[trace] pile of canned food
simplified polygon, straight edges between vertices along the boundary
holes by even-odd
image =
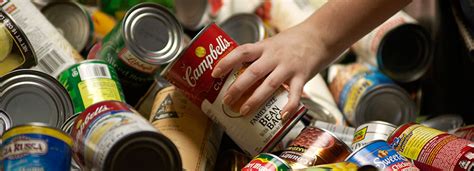
[[[300,22],[321,6],[326,1],[289,1],[281,0],[261,1],[153,0],[149,2],[112,0],[55,1],[51,0],[0,0],[0,104],[1,170],[230,170],[254,171],[279,170],[474,170],[474,126],[458,115],[450,114],[434,117],[419,114],[422,96],[419,81],[429,68],[433,51],[431,34],[407,13],[400,11],[357,42],[340,57],[340,61],[331,65],[323,75],[318,74],[305,85],[298,111],[283,120],[280,112],[289,99],[287,89],[282,85],[254,115],[242,116],[236,108],[222,104],[224,92],[245,68],[236,69],[223,78],[212,78],[211,73],[217,63],[240,44],[258,42]],[[347,62],[351,57],[357,57],[353,61]]]

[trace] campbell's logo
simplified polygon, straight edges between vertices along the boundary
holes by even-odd
[[[88,123],[96,116],[100,113],[104,112],[105,111],[110,110],[110,109],[107,105],[103,105],[95,109],[95,111],[88,113],[84,119],[85,120],[79,120],[77,126],[76,124],[76,129],[78,129],[76,137],[78,137],[76,138],[82,137],[83,132],[84,128],[87,124]]]
[[[195,68],[190,67],[192,66],[187,66],[186,68],[186,72],[184,76],[184,78],[191,87],[195,87],[197,82],[202,75],[207,71],[213,69],[213,65],[216,60],[230,47],[231,43],[231,42],[226,39],[221,35],[219,35],[216,39],[216,44],[209,44],[208,49],[207,51],[203,46],[198,46],[195,50],[195,55],[199,58],[204,58],[200,64]]]
[[[407,159],[396,153],[392,155],[389,155],[388,151],[384,150],[378,150],[377,154],[377,158],[374,159],[373,162],[376,166],[376,167],[385,169],[388,166],[394,165],[396,163],[403,162]]]
[[[48,148],[47,144],[44,140],[38,139],[34,139],[27,137],[23,137],[23,136],[13,140],[9,143],[3,146],[2,154],[4,158],[12,159],[16,159],[21,158],[28,155],[35,154],[46,154],[48,150]]]

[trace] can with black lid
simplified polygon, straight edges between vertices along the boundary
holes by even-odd
[[[25,124],[31,122],[40,122],[48,124],[54,127],[59,128],[69,116],[73,115],[73,108],[71,100],[68,93],[62,85],[55,79],[49,75],[39,71],[26,69],[22,69],[11,72],[3,77],[0,78],[0,108],[4,109],[10,116],[12,120],[13,126],[21,124]]]

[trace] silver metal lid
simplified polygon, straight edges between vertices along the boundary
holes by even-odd
[[[86,48],[92,44],[93,34],[93,24],[90,15],[78,4],[74,2],[62,1],[47,4],[42,10],[42,12],[47,19],[57,28],[59,29],[62,34],[68,41],[77,51],[81,51]]]
[[[24,69],[11,72],[0,79],[0,104],[0,108],[4,109],[10,116],[12,120],[13,126],[33,122],[39,122],[46,123],[55,127],[59,128],[68,117],[73,114],[73,106],[68,93],[60,83],[52,77],[42,72],[28,69]]]
[[[305,106],[308,110],[305,114],[311,116],[313,120],[323,121],[329,123],[337,123],[338,121],[338,117],[336,116],[320,104],[316,103],[311,100],[307,98],[301,98],[301,101]]]
[[[173,14],[164,7],[151,3],[141,3],[128,11],[123,21],[123,33],[127,48],[130,50],[132,54],[146,62],[152,64],[166,64],[177,58],[183,47],[182,39],[184,34],[181,26]]]
[[[413,101],[409,97],[409,96],[403,89],[396,85],[385,84],[376,87],[370,90],[363,95],[360,99],[356,109],[355,116],[355,121],[354,126],[357,127],[367,122],[375,120],[384,121],[396,125],[400,125],[406,123],[415,121],[416,117],[416,107]]]
[[[260,17],[254,14],[250,14],[244,13],[246,14],[238,14],[231,17],[220,24],[220,27],[232,38],[238,43],[241,44],[250,43],[254,43],[263,40],[265,37],[265,27]]]
[[[3,135],[4,132],[11,128],[12,124],[12,123],[11,119],[7,113],[0,109],[0,136]]]
[[[204,18],[209,17],[207,12],[209,9],[208,0],[175,0],[175,6],[176,16],[177,18],[183,26],[189,29],[193,30],[197,30],[201,25]]]
[[[61,127],[61,130],[69,134],[71,134],[72,128],[74,124],[74,123],[77,118],[81,113],[77,113],[73,115],[68,118]]]

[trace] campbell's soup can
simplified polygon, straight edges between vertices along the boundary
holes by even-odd
[[[361,147],[371,142],[372,141],[378,140],[382,140],[386,141],[392,132],[392,131],[396,129],[396,126],[392,124],[386,122],[380,121],[372,121],[365,124],[360,125],[356,130],[353,136],[352,147],[351,145],[352,150],[356,150]]]
[[[397,128],[388,139],[389,144],[402,155],[409,159],[413,160],[415,165],[422,170],[444,170],[457,171],[468,170],[470,171],[474,169],[474,142],[431,128],[419,124],[411,123],[407,123]]]
[[[252,159],[241,171],[284,171],[291,170],[290,166],[283,160],[277,156],[274,155],[270,153],[261,153]]]
[[[253,155],[271,150],[278,142],[293,126],[305,112],[307,110],[300,104],[296,113],[290,114],[287,120],[283,121],[280,113],[283,107],[288,101],[288,92],[281,86],[257,112],[244,117],[233,108],[223,104],[223,97],[226,90],[242,71],[242,69],[235,69],[233,72],[222,78],[212,78],[211,73],[215,65],[231,51],[239,45],[215,24],[211,24],[204,29],[199,34],[181,55],[162,72],[162,75],[179,89],[181,89],[186,96],[212,119],[223,126],[229,136],[245,151]],[[251,92],[246,92],[243,97],[251,96]],[[237,102],[238,105],[244,102]]]

